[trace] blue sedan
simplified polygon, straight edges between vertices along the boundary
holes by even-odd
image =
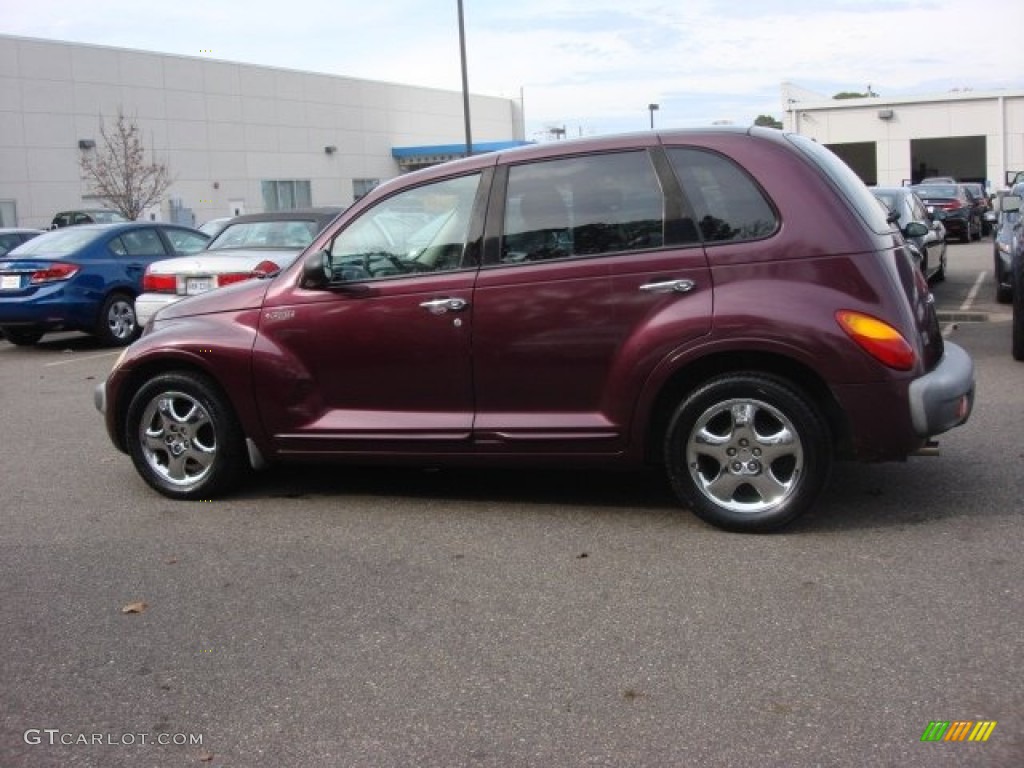
[[[137,337],[139,330],[134,305],[135,296],[140,292],[145,268],[154,261],[194,253],[204,248],[209,238],[203,233],[186,227],[152,222],[130,222],[114,224],[83,225],[44,233],[16,248],[0,259],[0,329],[7,340],[18,345],[34,345],[46,332],[74,330],[94,334],[106,345],[126,346]]]

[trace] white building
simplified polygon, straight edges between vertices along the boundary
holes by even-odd
[[[782,100],[786,116],[785,128],[813,138],[839,155],[869,184],[900,185],[906,181],[917,181],[926,176],[951,176],[962,181],[986,181],[992,190],[1004,186],[1007,172],[1024,170],[1024,91],[958,92],[894,100],[875,97],[836,100],[783,83]]]
[[[347,205],[377,183],[406,169],[463,153],[465,136],[462,93],[208,59],[0,35],[0,226],[48,226],[55,211],[98,206],[79,175],[80,153],[95,151],[102,121],[110,127],[119,110],[138,124],[147,150],[168,165],[175,180],[159,210],[147,212],[151,218],[199,223],[214,217],[301,205]],[[520,100],[474,95],[469,99],[474,150],[524,143],[524,125]]]

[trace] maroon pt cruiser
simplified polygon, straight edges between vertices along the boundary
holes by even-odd
[[[836,459],[901,460],[969,417],[974,397],[974,365],[964,350],[941,337],[931,294],[896,227],[862,182],[828,150],[805,138],[769,129],[724,128],[563,141],[477,156],[405,175],[379,187],[336,219],[291,266],[281,272],[179,302],[160,311],[95,392],[111,438],[155,490],[177,499],[200,499],[230,490],[251,466],[290,461],[448,465],[662,466],[679,500],[708,523],[731,530],[758,531],[778,528],[812,507]]]

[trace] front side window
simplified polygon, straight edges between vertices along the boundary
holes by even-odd
[[[503,263],[557,259],[660,247],[664,241],[664,204],[660,183],[645,151],[635,151],[537,162],[514,166],[509,169],[501,258]]]
[[[464,264],[464,254],[473,206],[480,180],[479,173],[427,184],[406,190],[385,199],[366,211],[337,235],[327,248],[335,275],[346,280],[361,280],[416,273],[448,271],[474,265]]]
[[[778,228],[778,221],[774,211],[752,179],[737,165],[723,156],[708,151],[685,148],[669,148],[668,155],[685,193],[694,209],[697,226],[704,242],[753,240],[771,235]]]

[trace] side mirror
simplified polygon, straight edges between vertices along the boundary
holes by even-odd
[[[904,235],[907,237],[923,237],[929,234],[930,230],[925,224],[917,221],[912,221],[907,224],[903,230]]]
[[[333,276],[333,271],[331,267],[330,256],[326,251],[317,251],[307,256],[303,264],[301,286],[308,289],[323,289],[329,285]]]

